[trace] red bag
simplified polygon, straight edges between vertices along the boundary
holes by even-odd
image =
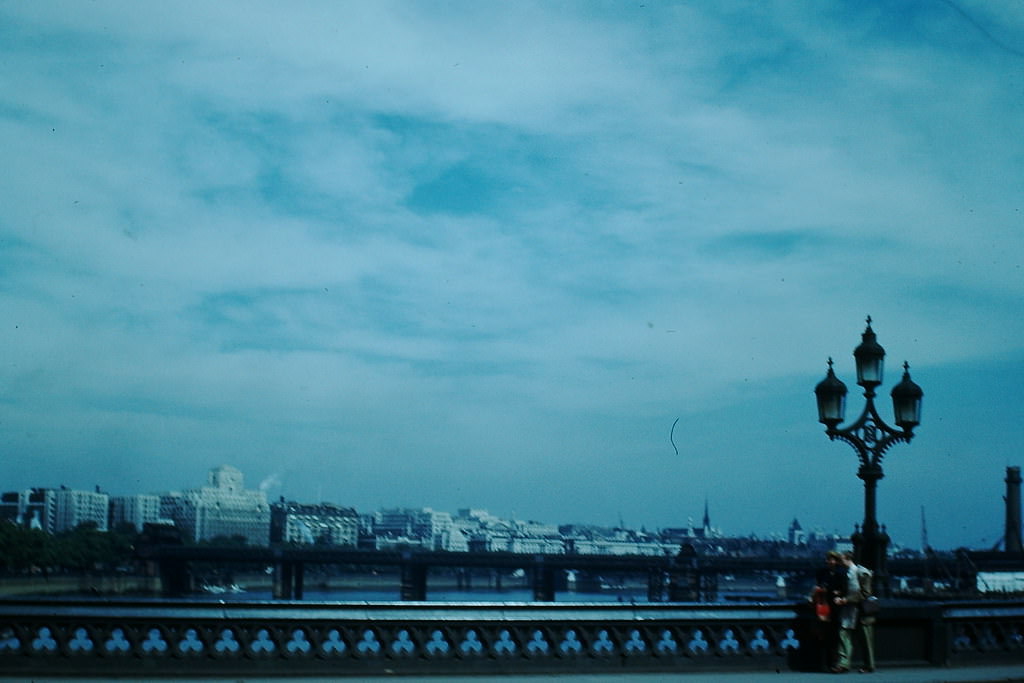
[[[813,595],[813,599],[816,615],[819,620],[823,622],[829,622],[831,619],[831,609],[827,599],[827,592],[821,588],[816,588]]]

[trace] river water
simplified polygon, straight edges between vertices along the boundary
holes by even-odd
[[[452,602],[534,602],[533,591],[528,588],[516,588],[496,589],[492,587],[484,587],[468,589],[450,588],[439,588],[432,591],[428,585],[426,601]],[[303,601],[336,601],[349,602],[399,601],[399,588],[328,588],[306,587],[303,594]],[[555,593],[555,602],[596,602],[647,603],[648,599],[646,587],[616,587],[593,591],[562,590]],[[781,600],[776,590],[767,587],[754,586],[720,591],[719,602],[773,602]],[[274,598],[269,588],[242,589],[210,592],[205,591],[189,597],[201,600],[247,601],[270,600]]]
[[[127,579],[113,582],[84,577],[79,579],[54,580],[45,584],[25,585],[16,591],[0,583],[0,596],[40,597],[45,596],[70,598],[120,595],[126,597],[152,597],[155,593],[143,589],[144,581]],[[401,600],[398,577],[370,577],[366,582],[356,581],[338,585],[323,581],[309,580],[304,588],[302,601],[323,602],[362,602],[397,601]],[[444,580],[428,583],[426,600],[433,602],[533,602],[533,591],[526,581],[506,579],[504,586],[498,587],[485,580],[468,587]],[[191,600],[237,602],[274,600],[273,591],[264,576],[237,576],[237,582],[207,585],[186,597]],[[583,588],[567,587],[555,593],[555,602],[592,602],[648,603],[647,586],[639,582],[616,584]],[[761,579],[720,585],[717,602],[775,602],[781,599],[774,585]]]
[[[431,591],[428,587],[427,600],[442,602],[533,602],[533,592],[528,589],[515,589],[497,590],[484,588],[469,590],[437,590]],[[358,602],[393,601],[401,600],[397,587],[391,590],[371,589],[304,589],[303,601],[354,601]],[[637,591],[565,592],[556,593],[555,599],[559,602],[647,602],[646,592]],[[239,591],[211,592],[202,592],[190,597],[201,600],[254,601],[273,599],[272,592],[266,589],[243,589]]]

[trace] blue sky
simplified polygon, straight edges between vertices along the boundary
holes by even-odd
[[[197,486],[212,466],[232,463],[274,497],[334,501],[368,511],[381,506],[481,507],[522,518],[666,528],[700,518],[707,498],[714,523],[730,534],[782,532],[791,521],[846,533],[863,515],[854,451],[822,434],[811,393],[833,355],[839,375],[854,389],[852,354],[869,313],[887,355],[886,396],[904,359],[924,391],[924,420],[913,443],[888,452],[878,514],[896,540],[918,547],[923,506],[933,546],[992,546],[1002,534],[1005,466],[1023,464],[1020,396],[1024,372],[1024,5],[999,2],[737,2],[151,3],[101,2],[0,3],[0,320],[0,489],[67,484],[121,494]],[[861,399],[852,391],[847,412],[854,418]]]

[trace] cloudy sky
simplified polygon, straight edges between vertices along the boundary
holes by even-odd
[[[850,390],[848,417],[860,411],[852,355],[869,313],[888,356],[882,415],[892,417],[888,394],[905,359],[925,393],[923,422],[913,443],[888,452],[878,514],[896,540],[918,548],[923,508],[933,546],[991,547],[1002,535],[1005,467],[1024,464],[1021,398],[1024,362],[1024,4],[992,1],[862,2],[99,2],[0,3],[0,490],[65,485],[124,494],[196,487],[214,465],[232,464],[274,498],[335,501],[368,512],[381,506],[482,507],[508,517],[662,528],[700,519],[707,499],[714,524],[734,534],[783,532],[794,517],[808,527],[848,533],[864,512],[854,450],[828,440],[816,419],[813,391],[832,355]]]

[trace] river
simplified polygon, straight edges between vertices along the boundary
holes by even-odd
[[[77,597],[120,596],[135,598],[160,595],[151,578],[127,575],[105,576],[65,576],[0,579],[0,597]],[[316,602],[368,602],[401,600],[398,576],[363,575],[340,578],[307,580],[302,600]],[[526,580],[506,577],[500,587],[485,579],[475,581],[471,587],[462,586],[448,577],[432,577],[428,583],[427,600],[442,602],[533,602],[533,591]],[[274,599],[268,576],[256,573],[232,576],[230,580],[199,585],[189,599],[227,601],[261,601]],[[646,584],[641,581],[623,581],[581,589],[568,585],[555,593],[555,602],[601,602],[644,603],[648,601]],[[720,584],[719,602],[774,602],[780,599],[776,585],[767,578],[753,577]]]

